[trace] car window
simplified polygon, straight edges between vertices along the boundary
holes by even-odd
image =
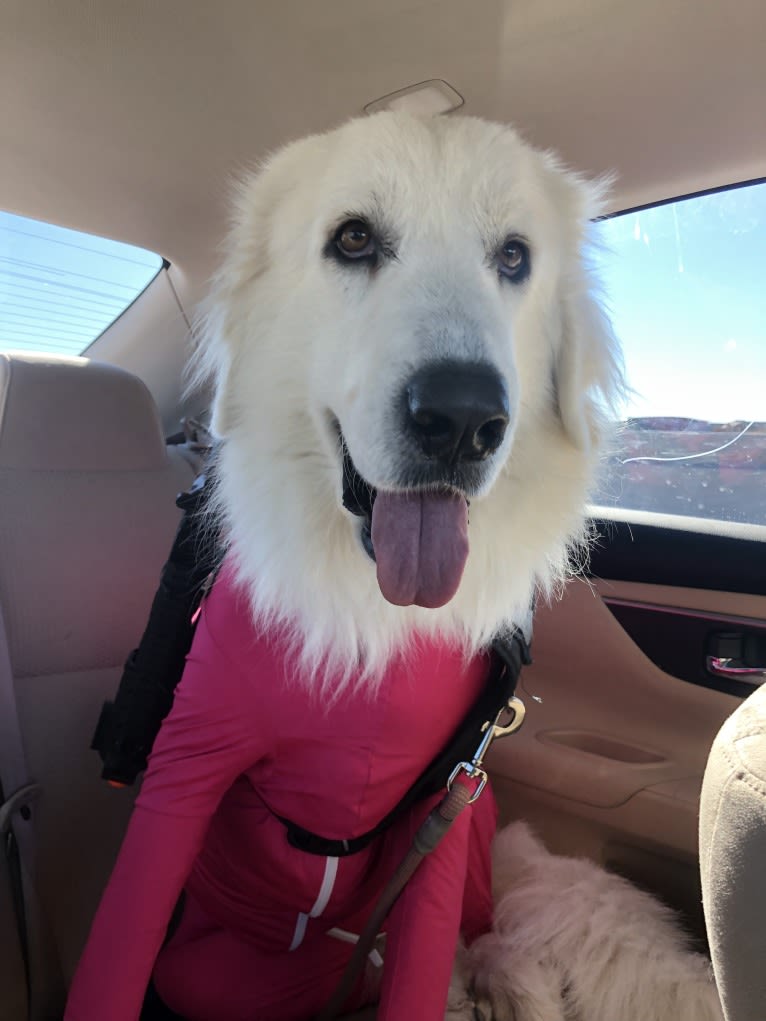
[[[614,327],[624,348],[628,382],[632,389],[597,499],[600,505],[766,525],[766,183],[756,183],[625,213],[598,223],[597,231],[602,247],[598,256]]]
[[[0,211],[0,349],[76,355],[82,353],[141,293],[161,269],[164,260],[158,255],[123,243],[101,238]]]

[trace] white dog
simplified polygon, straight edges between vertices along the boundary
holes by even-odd
[[[220,503],[241,577],[249,588],[255,619],[289,628],[309,682],[317,683],[319,662],[335,688],[351,678],[370,683],[415,633],[439,634],[476,653],[506,622],[525,615],[534,589],[549,591],[567,574],[570,550],[582,537],[583,509],[602,450],[605,416],[621,391],[618,347],[596,299],[585,254],[590,220],[598,211],[602,189],[561,168],[552,156],[532,150],[509,128],[472,118],[424,119],[384,112],[288,146],[238,188],[234,221],[205,319],[194,378],[215,382],[214,431],[226,439],[220,463]],[[435,408],[447,389],[447,401],[486,401],[485,421],[466,424]],[[364,507],[351,514],[342,505],[344,464]],[[379,491],[375,516],[377,569],[368,556],[370,503]],[[401,498],[406,492],[420,499],[420,516]],[[470,524],[465,535],[465,501],[470,500]]]
[[[583,540],[584,507],[603,451],[607,420],[623,385],[616,343],[598,302],[585,250],[602,191],[527,145],[509,128],[475,119],[428,119],[385,113],[291,144],[240,185],[233,224],[204,321],[195,377],[214,383],[213,430],[223,441],[217,468],[217,503],[230,543],[229,564],[246,593],[255,631],[287,639],[291,671],[304,685],[280,687],[281,705],[290,700],[290,719],[303,718],[309,686],[331,714],[343,698],[375,700],[388,665],[424,642],[440,643],[467,666],[501,630],[526,618],[535,591],[550,592],[569,573],[571,550]],[[395,737],[412,731],[417,745],[434,724],[407,694]],[[391,773],[393,805],[415,780],[427,761],[406,775]],[[362,786],[370,773],[364,747],[344,773]],[[295,929],[294,946],[326,906],[322,894]],[[399,763],[409,750],[374,747],[376,762]],[[419,696],[438,711],[441,674],[432,693],[421,676]],[[320,748],[327,764],[350,750],[327,740]],[[454,731],[461,717],[441,709],[440,724]],[[265,804],[281,795],[275,771]],[[338,857],[327,854],[326,876],[335,877]],[[449,682],[453,695],[465,675],[459,669]],[[305,716],[307,739],[315,722]]]
[[[524,823],[514,823],[499,833],[493,849],[493,883],[497,900],[494,931],[476,941],[460,962],[451,992],[452,1020],[479,1018],[496,1021],[723,1021],[709,960],[692,952],[671,911],[652,897],[591,862],[552,855]],[[472,975],[479,1001],[473,1014],[466,991]]]

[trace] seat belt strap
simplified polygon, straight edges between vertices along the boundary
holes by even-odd
[[[61,1016],[65,994],[63,975],[51,935],[46,923],[35,885],[34,803],[41,793],[41,787],[28,778],[17,709],[15,690],[6,630],[0,608],[0,788],[3,800],[0,806],[0,831],[9,861],[12,882],[16,876],[15,900],[18,906],[19,933],[25,962],[28,992],[28,1021],[53,1021]]]

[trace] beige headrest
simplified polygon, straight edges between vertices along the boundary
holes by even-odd
[[[0,468],[54,471],[122,471],[149,470],[167,466],[167,454],[158,412],[149,391],[138,378],[118,368],[80,358],[0,352]]]

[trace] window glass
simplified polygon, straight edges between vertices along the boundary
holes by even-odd
[[[6,213],[0,211],[0,349],[45,352],[60,354],[80,354],[135,300],[162,267],[162,259],[157,255],[132,246]]]
[[[632,390],[597,501],[601,505],[766,525],[766,183],[758,183],[618,215],[598,224],[601,270],[613,322],[624,349],[628,382]]]

